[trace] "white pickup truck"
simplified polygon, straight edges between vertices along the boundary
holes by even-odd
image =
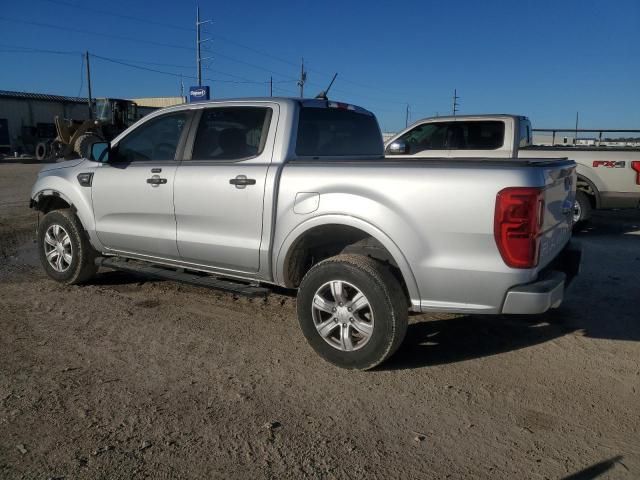
[[[513,115],[498,114],[494,115],[471,115],[427,118],[418,121],[388,140],[385,152],[387,156],[397,155],[421,158],[467,158],[472,157],[495,158],[569,158],[577,163],[577,191],[574,212],[574,225],[588,220],[593,209],[640,208],[640,148],[614,148],[598,146],[585,147],[547,146],[532,145],[532,128],[528,117]]]

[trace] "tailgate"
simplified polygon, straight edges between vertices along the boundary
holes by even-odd
[[[540,247],[539,268],[543,268],[555,258],[566,244],[571,236],[573,217],[573,208],[576,190],[576,173],[575,164],[569,165],[565,163],[561,165],[542,167],[545,183],[544,196],[545,208]]]

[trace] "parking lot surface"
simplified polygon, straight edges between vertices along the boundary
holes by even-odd
[[[640,211],[599,212],[590,226],[574,236],[584,247],[583,269],[560,308],[540,316],[419,315],[412,317],[406,339],[398,354],[380,368],[369,372],[342,371],[323,362],[306,343],[297,325],[294,297],[279,295],[249,300],[220,292],[106,270],[87,286],[63,286],[50,281],[39,266],[33,236],[36,217],[28,208],[28,196],[39,165],[0,162],[0,478],[128,479],[133,478],[526,478],[640,479]]]

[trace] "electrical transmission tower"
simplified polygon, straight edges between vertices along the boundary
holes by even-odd
[[[297,83],[300,88],[300,98],[303,98],[304,94],[304,85],[306,81],[307,73],[305,70],[304,65],[304,58],[302,58],[301,65],[300,79],[299,79]]]
[[[452,100],[452,112],[453,116],[457,116],[455,115],[457,114],[459,105],[458,100],[461,97],[457,96],[457,91],[455,88]]]
[[[203,21],[200,20],[200,14],[199,5],[197,6],[196,27],[196,52],[197,70],[198,86],[202,86],[202,61],[212,57],[207,57],[203,59],[201,56],[201,44],[206,42],[210,40],[210,39],[201,40],[201,25],[211,23],[211,20],[207,20]]]

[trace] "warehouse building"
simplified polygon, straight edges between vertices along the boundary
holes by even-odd
[[[55,137],[54,117],[58,115],[64,118],[74,118],[80,120],[89,119],[88,103],[86,98],[73,97],[34,93],[4,91],[0,90],[0,153],[11,154],[15,152],[32,154],[35,146],[39,141]]]
[[[82,121],[89,118],[89,110],[87,98],[0,90],[0,154],[33,154],[36,146],[39,142],[51,140],[56,136],[54,120],[55,116]],[[139,107],[139,114],[144,115],[158,108],[184,103],[185,99],[181,97],[153,97],[147,98],[133,99]]]

